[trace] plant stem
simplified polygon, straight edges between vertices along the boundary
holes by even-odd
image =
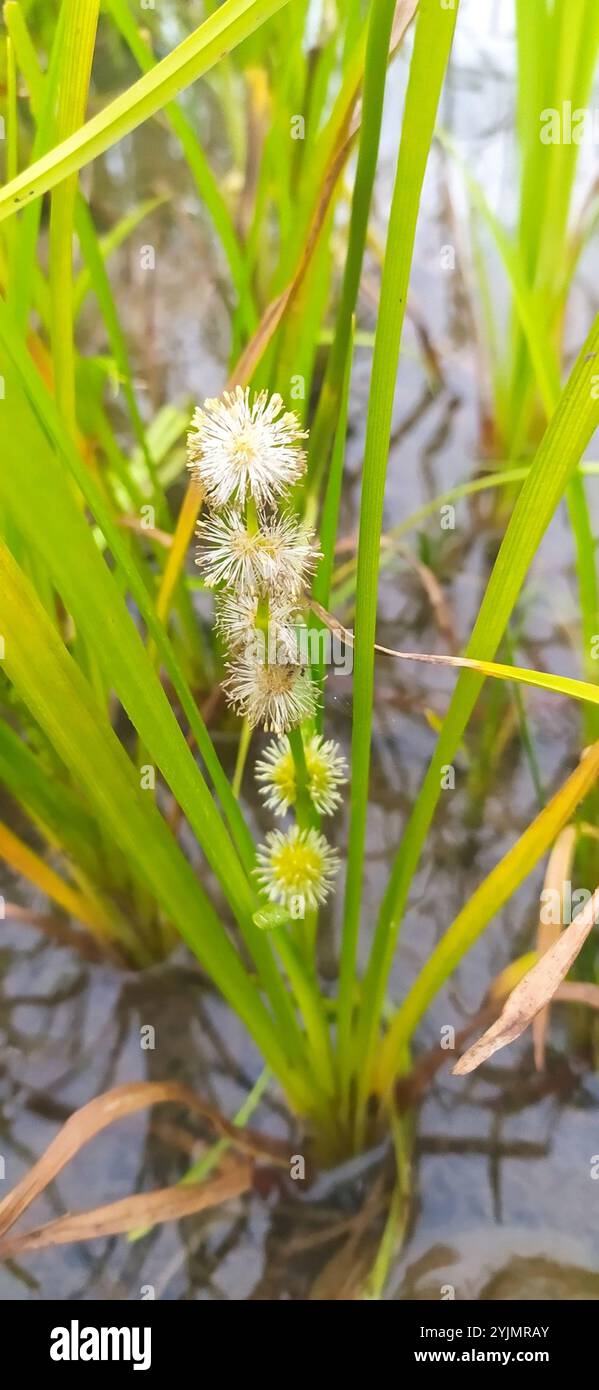
[[[242,724],[237,752],[237,756],[232,785],[232,791],[235,798],[239,800],[244,771],[251,742],[252,734],[252,729],[247,719],[244,719]]]
[[[396,0],[379,0],[370,9],[365,58],[361,131],[340,306],[336,322],[333,341],[311,433],[309,452],[309,474],[311,491],[317,488],[326,462],[330,440],[338,413],[352,322],[358,291],[378,154],[391,30]]]
[[[306,829],[314,823],[314,809],[309,790],[309,779],[301,726],[289,731],[288,738],[294,762],[296,786],[295,812],[298,825],[301,829]]]
[[[69,434],[74,438],[76,427],[75,394],[75,368],[73,330],[73,235],[77,180],[76,173],[60,183],[51,197],[49,268],[50,272],[51,327],[55,396]],[[56,132],[58,140],[66,140],[82,123],[85,113],[98,18],[99,0],[64,0],[66,19],[59,88]]]

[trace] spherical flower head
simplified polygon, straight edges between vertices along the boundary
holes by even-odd
[[[187,441],[189,466],[205,490],[210,505],[216,509],[231,504],[243,507],[250,496],[259,507],[273,506],[284,491],[299,479],[305,468],[305,452],[296,444],[299,439],[307,437],[294,413],[285,411],[282,396],[262,391],[251,400],[249,388],[237,386],[234,392],[224,392],[222,397],[205,400],[203,408],[196,408]]]
[[[215,610],[215,624],[227,646],[236,651],[244,650],[250,658],[254,655],[285,664],[297,664],[299,626],[301,622],[301,616],[295,606],[290,606],[285,599],[269,599],[267,607],[266,627],[258,626],[259,613],[266,605],[257,593],[237,592],[233,590],[217,595]]]
[[[317,705],[317,690],[308,671],[294,663],[273,663],[263,659],[253,650],[247,649],[229,666],[231,674],[222,685],[226,698],[239,714],[248,720],[250,727],[262,726],[266,731],[281,734],[299,725],[305,720],[314,716]]]
[[[196,533],[199,543],[196,555],[196,563],[200,569],[207,587],[212,588],[221,586],[231,587],[243,592],[256,592],[260,584],[259,549],[260,531],[250,531],[242,514],[234,509],[227,509],[220,514],[207,515],[198,522]]]
[[[198,523],[197,532],[199,544],[196,560],[208,587],[233,587],[243,592],[257,592],[275,595],[285,593],[290,599],[298,597],[313,575],[320,553],[312,543],[313,533],[300,525],[294,517],[286,515],[260,518],[259,528],[250,528],[240,512],[230,508],[219,515],[207,516]]]
[[[259,847],[257,854],[258,866],[255,871],[261,890],[272,902],[279,903],[288,909],[293,918],[303,918],[307,910],[314,910],[325,901],[331,889],[339,864],[338,857],[323,835],[312,828],[301,829],[296,825],[286,832],[275,830],[267,834],[265,845]]]
[[[325,742],[321,735],[315,735],[305,741],[305,758],[308,777],[308,792],[315,807],[321,815],[332,815],[343,800],[339,788],[347,782],[347,764],[339,750],[339,745],[331,739]],[[256,777],[266,806],[276,815],[284,815],[295,802],[297,793],[295,765],[288,738],[281,738],[272,742],[256,765]]]

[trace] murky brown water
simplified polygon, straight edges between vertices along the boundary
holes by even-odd
[[[548,1074],[535,1077],[528,1036],[472,1078],[438,1077],[418,1115],[412,1212],[407,1239],[391,1273],[388,1298],[440,1299],[452,1285],[458,1299],[596,1298],[599,1294],[596,1185],[590,1179],[591,1156],[599,1151],[599,1079],[571,1036],[563,1008],[554,1012]],[[112,1085],[144,1078],[181,1078],[231,1116],[242,1102],[262,1065],[241,1027],[203,982],[183,950],[166,965],[135,978],[82,962],[23,927],[7,922],[0,945],[0,1147],[10,1187],[31,1164],[73,1109]],[[376,1245],[383,1214],[375,1209],[353,1250],[328,1233],[362,1209],[386,1160],[384,1149],[319,1179],[311,1194],[245,1198],[207,1215],[158,1229],[134,1244],[118,1238],[53,1250],[0,1269],[0,1298],[137,1299],[146,1284],[164,1299],[300,1298],[354,1288]],[[93,173],[97,212],[109,224],[129,201],[168,189],[178,194],[140,228],[118,261],[119,302],[150,411],[165,401],[202,397],[223,385],[228,316],[218,281],[218,262],[172,140],[154,127],[131,138]],[[429,498],[476,472],[479,430],[477,372],[458,280],[439,269],[439,246],[452,239],[446,223],[439,163],[428,182],[413,275],[414,302],[442,361],[443,380],[432,393],[408,323],[397,393],[385,525],[397,523]],[[483,780],[476,778],[492,696],[487,691],[458,764],[458,790],[444,795],[412,893],[393,973],[392,995],[399,1000],[428,952],[472,890],[534,815],[538,800],[515,728]],[[368,865],[363,908],[363,956],[390,863],[434,743],[425,711],[443,712],[452,680],[434,669],[398,667],[382,660],[378,667]],[[189,1164],[155,1110],[105,1131],[62,1175],[35,1209],[36,1221],[175,1181]],[[487,139],[497,141],[493,171],[506,175],[501,131],[509,129],[513,102],[509,29],[501,35],[506,6],[488,4],[488,26],[497,38],[484,46],[468,6],[444,119],[466,130],[475,166]],[[560,514],[541,548],[526,590],[521,662],[577,674],[576,591],[568,529]],[[488,500],[475,506],[458,503],[456,532],[442,532],[435,516],[409,541],[438,574],[446,597],[450,624],[459,645],[468,635],[499,536]],[[493,923],[432,1008],[417,1036],[418,1050],[437,1044],[444,1022],[460,1028],[479,1004],[492,977],[532,941],[541,869]],[[401,555],[381,580],[381,642],[439,650],[441,639],[421,582]],[[530,691],[526,703],[545,786],[554,788],[573,766],[580,746],[579,712],[561,700]],[[343,525],[349,534],[355,530],[370,350],[356,351]],[[377,202],[382,226],[394,154],[403,71],[400,64],[391,85]],[[339,675],[329,680],[326,729],[349,747],[352,683]],[[252,1122],[270,1134],[289,1134],[284,1108],[273,1087]],[[323,930],[322,966],[329,973],[342,899],[339,891]],[[154,244],[158,265],[151,279],[139,271],[139,247]],[[141,1050],[138,1030],[146,1022],[156,1028],[156,1050]],[[21,885],[4,883],[5,897],[30,902]],[[256,830],[267,825],[253,800],[245,808]],[[216,737],[224,761],[233,755],[229,733]],[[342,849],[348,828],[339,818],[334,831]]]

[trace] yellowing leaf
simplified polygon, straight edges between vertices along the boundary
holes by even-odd
[[[497,1051],[517,1039],[553,997],[573,964],[597,919],[599,911],[599,888],[554,944],[537,962],[510,994],[499,1018],[462,1057],[453,1068],[453,1074],[462,1075],[472,1072]]]
[[[571,872],[577,834],[575,826],[568,826],[561,833],[555,843],[549,859],[543,887],[542,899],[546,901],[545,894],[554,892],[559,895],[560,907],[559,923],[547,922],[541,910],[537,936],[537,948],[540,956],[558,939],[563,925],[563,908],[564,886]],[[545,1045],[549,1022],[549,1007],[541,1010],[533,1022],[533,1040],[536,1070],[543,1070],[545,1062]]]

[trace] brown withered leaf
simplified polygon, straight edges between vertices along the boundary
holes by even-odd
[[[292,278],[278,295],[267,306],[255,331],[239,358],[228,383],[229,387],[247,382],[252,376],[287,309],[299,291],[313,258],[337,182],[352,149],[359,127],[354,118],[347,137],[334,152],[326,170],[299,259]]]
[[[543,891],[557,891],[561,902],[560,923],[549,923],[543,920],[543,912],[540,913],[537,935],[537,948],[539,955],[543,955],[559,937],[563,926],[563,902],[565,882],[570,878],[577,835],[576,826],[567,826],[560,833],[551,851],[544,880]],[[532,1027],[535,1068],[540,1071],[545,1067],[546,1042],[549,1025],[550,1008],[548,1004],[541,1010],[533,1021]]]
[[[133,1231],[144,1227],[175,1220],[221,1204],[249,1190],[252,1185],[253,1166],[248,1159],[238,1159],[234,1167],[229,1167],[227,1172],[198,1184],[183,1186],[177,1185],[124,1198],[92,1210],[66,1215],[31,1231],[0,1241],[0,1260],[6,1260],[35,1250]]]
[[[0,1204],[0,1237],[5,1235],[32,1203],[75,1155],[94,1137],[109,1125],[146,1107],[157,1103],[172,1102],[180,1104],[205,1118],[218,1133],[226,1137],[234,1147],[252,1158],[267,1158],[269,1162],[284,1166],[288,1164],[288,1148],[283,1144],[237,1127],[223,1117],[215,1107],[205,1102],[181,1082],[167,1081],[125,1084],[101,1095],[79,1109],[67,1120],[39,1160]]]
[[[599,1009],[599,985],[591,983],[575,981],[565,981],[557,990],[554,997],[555,1001],[562,1002],[578,1003],[594,1009]]]
[[[579,953],[593,926],[599,909],[599,888],[556,941],[536,963],[510,994],[498,1019],[460,1059],[453,1068],[453,1074],[462,1075],[472,1072],[497,1051],[519,1037],[538,1013],[554,996]]]

